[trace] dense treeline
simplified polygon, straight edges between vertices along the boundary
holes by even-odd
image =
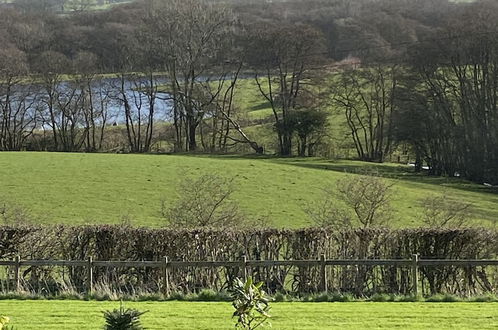
[[[445,0],[391,1],[257,1],[143,0],[115,6],[105,11],[78,10],[62,16],[55,1],[40,1],[38,6],[28,6],[29,0],[19,0],[0,7],[0,149],[5,150],[114,151],[147,152],[157,150],[159,142],[168,142],[167,151],[195,151],[220,152],[253,150],[261,154],[264,150],[254,131],[246,128],[258,124],[272,125],[275,139],[273,150],[282,155],[317,155],[331,129],[328,124],[330,108],[342,114],[348,128],[348,138],[359,159],[380,162],[402,146],[411,148],[419,171],[426,164],[431,174],[466,177],[478,182],[498,183],[498,86],[498,5],[494,0],[462,4]],[[247,119],[235,101],[241,78],[254,78],[254,91],[267,101],[273,115],[259,123]]]
[[[239,261],[245,256],[250,260],[318,260],[323,253],[330,259],[410,259],[415,252],[425,259],[492,259],[498,256],[497,244],[498,232],[492,230],[474,229],[448,230],[415,229],[405,230],[367,229],[342,232],[320,229],[286,230],[181,230],[136,228],[120,226],[76,227],[0,227],[0,258],[12,258],[17,255],[24,259],[84,260],[91,256],[96,260],[162,260],[167,255],[171,261]],[[331,292],[350,293],[362,297],[377,293],[411,294],[413,278],[410,267],[403,268],[362,266],[358,267],[329,267],[328,286]],[[440,293],[468,295],[494,292],[497,286],[496,267],[424,267],[420,268],[421,293],[425,295]],[[315,267],[262,267],[251,269],[249,275],[266,283],[265,287],[271,292],[293,292],[297,293],[318,292],[320,288],[320,271]],[[110,286],[110,292],[157,292],[161,290],[162,280],[162,271],[157,269],[97,269],[94,274],[95,283]],[[23,285],[31,291],[56,293],[68,286],[77,290],[84,290],[87,271],[78,267],[63,270],[50,267],[24,267],[22,274]],[[237,267],[223,269],[177,269],[170,271],[170,285],[175,292],[194,292],[204,288],[224,290],[242,270]]]

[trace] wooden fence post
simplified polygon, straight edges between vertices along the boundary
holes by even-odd
[[[92,294],[93,290],[93,258],[90,256],[87,261],[87,292],[88,294]]]
[[[243,259],[243,274],[244,282],[247,281],[248,277],[247,260],[247,258],[244,254]]]
[[[7,267],[6,272],[6,292],[10,292],[10,288],[11,272],[11,268],[9,267]]]
[[[326,270],[326,259],[324,254],[323,253],[320,257],[320,262],[321,280],[321,288],[322,292],[327,293],[328,289],[327,277]]]
[[[21,270],[20,265],[21,262],[20,257],[18,254],[15,258],[15,266],[14,270],[15,272],[14,276],[15,282],[15,290],[16,292],[20,292],[21,288],[20,282],[21,278],[20,273]]]
[[[169,274],[169,259],[166,255],[163,260],[163,285],[164,295],[167,296],[170,294]]]
[[[412,268],[413,288],[413,293],[416,297],[418,294],[418,266],[419,258],[418,254],[413,254],[412,257]]]

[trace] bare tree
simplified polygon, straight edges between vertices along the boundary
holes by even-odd
[[[163,202],[162,209],[162,213],[172,226],[184,228],[201,227],[230,227],[242,225],[243,217],[236,202],[233,199],[234,185],[233,180],[225,177],[213,174],[206,174],[195,178],[185,177],[178,186],[177,191],[177,200],[171,205],[167,205]]]
[[[74,62],[74,67],[75,71],[74,78],[76,84],[80,90],[81,96],[77,105],[83,115],[83,135],[86,152],[93,152],[101,150],[105,136],[107,125],[109,118],[108,107],[110,100],[110,95],[108,85],[104,80],[98,77],[96,73],[96,56],[92,53],[84,52],[78,54]]]
[[[231,12],[224,5],[203,0],[181,0],[159,1],[151,0],[147,2],[149,15],[145,22],[157,37],[154,43],[157,48],[157,52],[162,54],[162,60],[169,79],[169,92],[173,98],[173,121],[176,133],[176,150],[195,151],[198,147],[197,139],[199,126],[205,118],[206,109],[213,104],[214,98],[203,98],[203,85],[210,81],[222,80],[226,73],[222,69],[227,59],[224,55],[229,47],[233,17]]]
[[[321,198],[305,205],[304,210],[314,225],[321,227],[331,228],[337,231],[346,230],[353,228],[354,224],[350,215],[338,201],[336,190],[335,192],[336,187],[328,187],[323,189]]]
[[[6,49],[0,49],[0,150],[6,150],[10,151],[22,149],[26,141],[33,133],[37,126],[38,121],[37,96],[32,85],[22,82],[28,71],[26,57],[24,53],[14,48],[8,48]]]
[[[210,81],[202,86],[206,92],[206,97],[212,100],[208,110],[211,124],[209,128],[211,131],[211,143],[208,150],[213,151],[217,150],[226,152],[228,148],[237,144],[248,144],[255,152],[259,154],[263,153],[263,148],[257,142],[253,140],[246,134],[236,118],[236,108],[234,104],[234,97],[239,76],[243,64],[240,61],[232,73],[229,69],[222,70],[228,73],[215,83]],[[231,134],[233,129],[236,133],[236,135]],[[203,132],[201,129],[201,138],[203,138]]]
[[[159,83],[154,73],[155,67],[151,65],[154,60],[152,46],[153,41],[144,37],[144,32],[140,27],[123,24],[113,24],[106,27],[116,40],[110,40],[119,50],[114,62],[116,69],[116,79],[111,80],[114,91],[112,98],[122,109],[121,117],[125,122],[125,132],[128,148],[132,152],[149,152],[152,145],[152,140],[158,88]],[[139,38],[145,38],[142,46],[139,42]],[[136,19],[144,19],[142,15]]]
[[[385,158],[393,149],[393,114],[395,110],[395,95],[397,88],[397,75],[399,70],[397,66],[378,65],[356,69],[349,69],[342,73],[340,83],[333,85],[334,100],[344,112],[359,159],[366,161],[383,162]]]
[[[420,122],[419,129],[424,132],[421,146],[424,157],[430,168],[430,173],[436,175],[461,176],[476,182],[494,184],[498,183],[498,106],[498,4],[494,1],[480,1],[466,7],[448,22],[443,29],[433,32],[430,39],[412,48],[410,65],[419,82],[416,88],[424,93],[422,108],[424,120]]]
[[[270,105],[275,121],[275,127],[278,137],[279,153],[284,156],[292,155],[292,138],[294,133],[291,121],[291,115],[299,106],[299,100],[307,91],[306,87],[313,75],[313,66],[322,59],[324,42],[320,32],[309,26],[301,24],[294,24],[283,22],[272,24],[259,22],[249,27],[246,45],[246,60],[256,72],[255,79],[261,94]]]
[[[129,148],[131,152],[149,152],[153,143],[152,138],[153,134],[157,87],[157,83],[154,76],[144,77],[140,74],[124,72],[120,74],[118,79],[114,81],[114,88],[116,92],[113,97],[122,108],[125,121],[126,131],[126,136]]]
[[[315,224],[330,226],[339,229],[345,229],[358,226],[364,228],[374,227],[388,224],[392,214],[391,202],[392,196],[392,188],[394,184],[379,176],[379,174],[373,171],[366,171],[359,174],[351,175],[339,180],[335,186],[324,189],[325,194],[322,200],[308,205],[305,210]]]
[[[471,222],[472,204],[464,202],[452,197],[445,192],[441,194],[433,194],[427,197],[422,200],[423,210],[423,221],[428,227],[442,228],[446,227],[457,228],[462,227]]]
[[[61,93],[60,89],[63,78],[64,70],[70,66],[69,59],[59,52],[48,51],[39,55],[36,62],[35,68],[39,75],[43,92],[42,101],[45,105],[45,111],[42,112],[44,125],[48,125],[52,131],[53,147],[54,150],[62,150],[62,142],[59,134],[64,116],[64,112],[60,110],[60,106],[65,107],[71,103],[73,95],[68,95],[70,99],[61,100]]]

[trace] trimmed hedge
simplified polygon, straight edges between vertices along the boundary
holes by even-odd
[[[4,259],[20,255],[22,259],[49,259],[84,260],[91,256],[96,260],[161,260],[166,255],[171,260],[201,261],[206,260],[233,261],[241,260],[244,255],[251,260],[274,260],[317,259],[323,254],[332,259],[349,259],[410,258],[416,252],[423,258],[452,259],[498,259],[498,231],[486,229],[435,230],[431,229],[374,229],[339,232],[316,228],[295,230],[285,229],[241,230],[182,230],[105,226],[0,227],[0,257]],[[337,267],[328,267],[328,290],[340,293],[351,293],[357,296],[369,296],[377,293],[410,294],[412,286],[411,269],[385,266]],[[446,293],[464,295],[475,295],[495,292],[498,287],[498,267],[446,267],[420,267],[420,275],[422,294]],[[269,267],[251,269],[250,273],[255,279],[264,281],[269,292],[282,292],[305,293],[318,292],[320,287],[320,275],[318,267]],[[94,276],[96,284],[115,292],[159,292],[162,288],[162,271],[158,269],[97,269]],[[32,267],[23,269],[22,276],[26,288],[31,291],[57,293],[69,286],[76,291],[84,291],[86,272],[80,267],[65,268],[57,267]],[[234,267],[214,269],[175,269],[170,272],[170,282],[175,291],[187,293],[208,289],[219,291],[228,289],[233,279],[242,274],[240,269]]]

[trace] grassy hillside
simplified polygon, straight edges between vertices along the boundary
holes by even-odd
[[[364,329],[368,328],[399,329],[494,329],[498,326],[498,312],[497,303],[355,303],[273,303],[271,313],[272,329]],[[18,329],[97,329],[103,326],[102,310],[119,308],[119,302],[51,301],[0,301],[1,314],[11,317],[11,324]],[[143,325],[148,329],[233,329],[234,322],[231,320],[232,306],[228,303],[176,302],[145,302],[135,303],[129,302],[124,306],[149,312],[142,317]]]
[[[351,171],[370,166],[376,166],[379,170],[396,179],[394,205],[397,210],[393,226],[420,226],[420,199],[433,192],[446,190],[460,200],[473,203],[475,207],[475,225],[495,225],[498,218],[498,194],[495,190],[456,179],[424,177],[412,174],[407,167],[392,164],[374,165],[351,161],[333,161],[318,159],[280,158],[258,158],[227,156],[81,154],[43,153],[0,153],[0,200],[17,203],[26,207],[44,223],[86,224],[91,223],[119,223],[123,217],[131,218],[134,225],[161,226],[164,222],[160,216],[160,200],[172,201],[175,197],[175,187],[183,173],[193,175],[213,172],[234,177],[237,188],[236,197],[244,211],[253,216],[267,216],[271,225],[281,227],[300,227],[308,225],[308,220],[301,207],[307,202],[319,198],[323,186],[347,175],[343,171]]]

